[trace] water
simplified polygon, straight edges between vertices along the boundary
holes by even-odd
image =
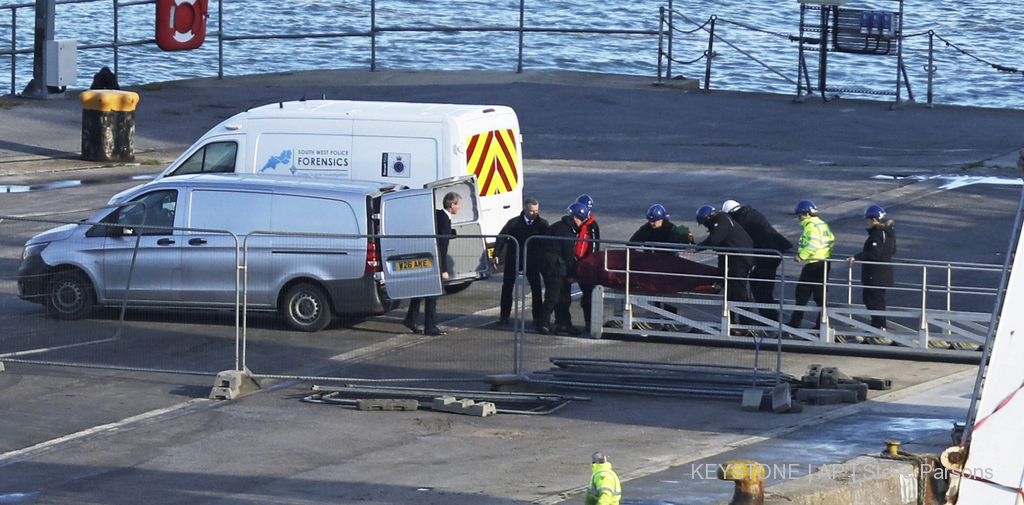
[[[782,34],[797,35],[800,5],[794,0],[675,0],[674,9],[699,22],[718,15],[717,33],[786,77],[773,73],[719,41],[710,85],[715,89],[794,93],[797,65],[797,46],[785,38],[732,25],[728,20]],[[1019,50],[1024,24],[1017,2],[986,0],[968,2],[905,0],[905,32],[908,36],[931,30],[984,61],[1024,70],[1024,58]],[[516,71],[518,34],[497,32],[382,33],[377,40],[378,68]],[[525,70],[571,70],[657,76],[657,35],[614,35],[526,33],[523,66]],[[288,2],[224,1],[224,32],[228,35],[364,32],[370,29],[370,0],[295,0]],[[370,69],[370,40],[366,36],[327,39],[235,41],[224,42],[225,75],[337,68]],[[1024,75],[997,70],[936,40],[935,103],[1024,109]],[[376,27],[517,27],[519,20],[519,1],[439,0],[377,0]],[[657,30],[659,2],[651,0],[609,0],[587,3],[558,0],[525,0],[525,27]],[[210,35],[199,50],[167,53],[150,44],[120,49],[120,84],[133,86],[151,82],[217,75],[217,1],[210,1]],[[829,57],[829,87],[895,91],[896,58],[832,53]],[[57,5],[57,39],[77,39],[80,45],[113,41],[111,2]],[[904,53],[909,79],[917,101],[926,101],[927,35],[904,39]],[[121,8],[119,38],[122,42],[153,39],[154,5],[138,5]],[[104,65],[114,67],[110,49],[79,50],[77,88],[89,87],[92,74]],[[676,60],[689,61],[699,57],[706,48],[707,34],[677,35],[674,46]],[[32,42],[33,10],[18,9],[18,48],[29,48]],[[16,90],[21,92],[31,75],[31,55],[18,56]],[[853,0],[845,6],[858,9],[899,10],[897,1],[883,0],[862,3]],[[673,74],[703,79],[704,60],[691,65],[673,64]],[[9,47],[11,34],[10,10],[0,9],[0,47]],[[0,58],[0,89],[10,90],[10,58]],[[890,101],[892,96],[848,95]],[[693,28],[677,18],[680,29]],[[0,6],[15,4],[10,0],[0,0]]]

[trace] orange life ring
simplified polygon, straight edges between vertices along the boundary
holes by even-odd
[[[200,47],[205,39],[206,25],[208,14],[208,0],[157,0],[156,25],[156,39],[158,47],[165,51],[174,51],[194,49]]]

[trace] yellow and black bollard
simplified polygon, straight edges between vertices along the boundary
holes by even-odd
[[[117,90],[88,90],[82,92],[80,98],[82,106],[82,159],[92,161],[116,161],[127,162],[134,161],[135,110],[140,98],[137,93]]]
[[[729,505],[764,505],[765,473],[763,465],[751,460],[734,460],[718,467],[717,474],[719,480],[735,481],[734,494]]]

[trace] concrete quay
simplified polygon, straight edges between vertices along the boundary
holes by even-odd
[[[800,374],[810,362],[840,367],[845,373],[893,378],[893,391],[872,391],[867,402],[845,406],[809,406],[800,414],[743,413],[738,403],[597,393],[550,416],[498,415],[478,418],[435,412],[369,412],[299,403],[310,385],[301,381],[268,382],[261,391],[225,403],[207,400],[212,377],[48,367],[9,363],[0,374],[0,475],[0,503],[331,503],[542,504],[580,503],[588,479],[590,452],[606,451],[624,481],[624,505],[707,504],[727,501],[733,487],[698,470],[736,459],[753,459],[765,464],[794,464],[805,470],[793,478],[769,480],[769,493],[808,497],[827,489],[807,471],[883,450],[885,439],[901,439],[911,452],[936,452],[947,446],[950,425],[964,417],[978,367],[960,364],[819,355],[786,355],[785,372]],[[793,104],[790,96],[694,90],[693,83],[655,87],[653,78],[565,72],[496,73],[484,72],[324,71],[156,83],[139,88],[136,143],[138,164],[104,166],[79,160],[81,109],[76,99],[37,101],[0,99],[0,185],[31,185],[74,178],[94,183],[79,190],[124,188],[130,176],[158,172],[214,124],[252,105],[305,98],[503,104],[516,109],[522,126],[527,195],[537,197],[549,219],[582,190],[595,196],[604,233],[612,239],[629,237],[652,202],[664,202],[676,222],[691,225],[693,209],[729,198],[754,204],[791,237],[798,227],[787,214],[798,199],[814,198],[840,238],[839,254],[855,253],[864,239],[859,213],[869,201],[883,204],[899,220],[901,256],[999,263],[1003,257],[1020,194],[1020,186],[975,184],[949,190],[937,175],[992,177],[1006,182],[1018,177],[1017,156],[1024,144],[1024,111],[913,105],[890,111],[889,102],[846,99]],[[63,195],[55,190],[0,196],[5,211]],[[451,331],[452,345],[473,346],[480,333]],[[326,338],[347,338],[357,329],[340,330]],[[15,305],[5,282],[2,303]],[[441,305],[446,318],[459,310]],[[488,325],[472,331],[499,332]],[[890,486],[895,500],[903,488]]]

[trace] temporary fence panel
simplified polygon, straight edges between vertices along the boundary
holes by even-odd
[[[621,290],[599,285],[591,287],[593,276],[572,272],[565,278],[582,281],[578,292],[574,292],[570,306],[570,324],[582,332],[579,336],[554,314],[554,301],[548,303],[542,319],[551,334],[539,333],[537,324],[523,324],[520,371],[536,380],[616,391],[640,390],[655,393],[724,397],[740,397],[744,388],[774,385],[779,367],[778,341],[734,327],[741,336],[735,337],[737,346],[707,345],[709,336],[723,330],[729,333],[732,317],[720,294],[712,294],[714,285],[725,280],[714,276],[717,254],[709,250],[696,250],[692,246],[636,247],[605,241],[600,244],[611,260],[590,267],[606,279],[607,284],[624,283]],[[578,243],[576,239],[542,236],[529,239],[526,246],[528,252],[527,269],[531,260],[540,260],[539,271],[549,273],[555,255],[569,242]],[[639,257],[648,254],[658,255],[654,262],[638,268],[632,261],[634,254]],[[591,324],[584,328],[584,306],[590,304]],[[618,255],[628,255],[628,268],[610,264],[621,259]],[[653,289],[677,289],[689,291],[654,293]],[[545,285],[558,281],[558,276],[547,275]],[[745,310],[756,310],[757,306],[750,301]],[[584,293],[591,289],[590,300],[585,301]],[[534,247],[542,254],[529,253]],[[524,293],[523,308],[528,306]]]
[[[50,217],[0,216],[2,298],[5,331],[0,337],[0,361],[211,375],[236,367],[235,356],[238,328],[235,280],[239,249],[237,239],[228,232],[173,227],[173,201],[170,207],[149,208],[149,219],[163,211],[170,222],[145,225],[137,204],[82,212],[93,216],[79,222],[73,214]],[[227,244],[219,262],[189,260],[187,252],[192,240],[200,236]],[[214,277],[228,284],[224,299],[189,305],[189,290]],[[30,248],[22,248],[32,237],[47,233]]]
[[[383,382],[465,381],[481,383],[484,376],[513,372],[515,341],[511,326],[496,326],[502,282],[501,274],[462,284],[437,298],[436,322],[443,335],[423,334],[426,299],[418,301],[421,310],[413,322],[419,331],[413,334],[404,322],[411,299],[394,300],[389,296],[386,267],[390,257],[384,254],[369,262],[367,255],[383,236],[371,235],[292,234],[262,232],[250,234],[243,245],[243,267],[248,280],[243,287],[244,313],[241,364],[258,378],[297,378],[320,381]],[[306,293],[317,291],[324,297],[314,303],[333,309],[330,323],[318,332],[296,331],[282,315],[282,307],[288,307],[291,287],[307,285]],[[449,251],[472,250],[485,239],[492,243],[496,237],[461,235],[447,239]],[[387,241],[399,251],[423,245],[424,236],[388,236]],[[312,273],[299,277],[288,274],[284,261],[318,265],[307,268]],[[270,292],[269,296],[255,293],[257,288]],[[444,237],[427,237],[429,243]],[[258,301],[269,298],[271,305]],[[462,240],[475,245],[459,245]],[[431,252],[431,265],[437,261]]]

